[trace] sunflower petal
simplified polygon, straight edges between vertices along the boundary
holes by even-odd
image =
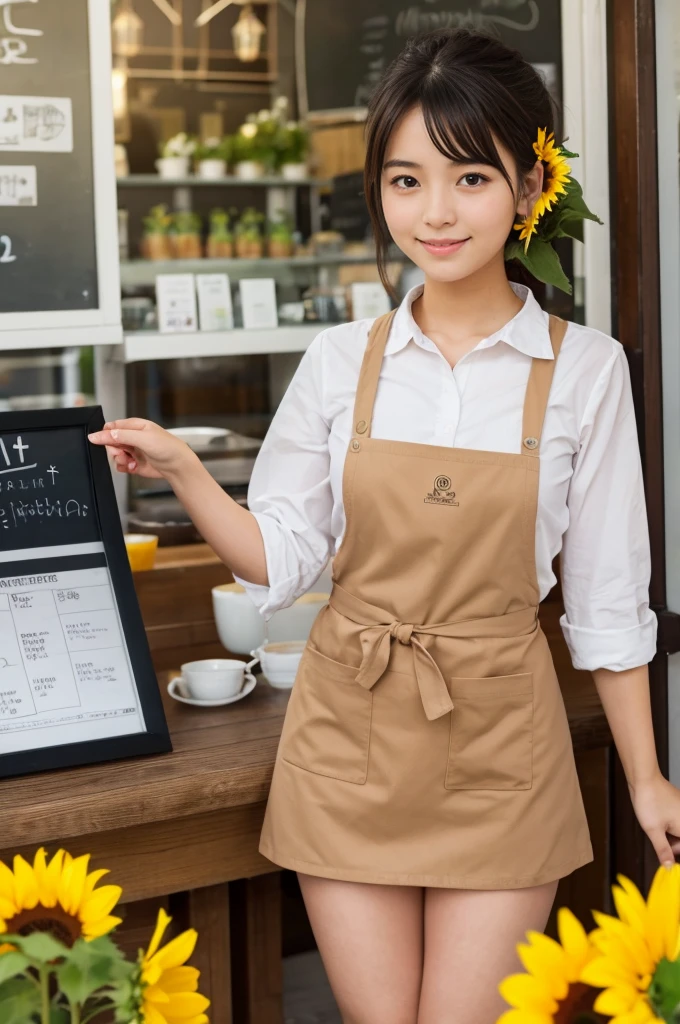
[[[192,956],[198,937],[196,929],[189,929],[171,941],[154,955],[153,962],[159,965],[163,971],[183,964]]]
[[[508,976],[501,981],[498,987],[498,991],[508,1004],[517,1008],[542,1013],[555,1013],[558,1008],[558,1002],[553,998],[542,980],[527,974],[519,973]]]
[[[155,954],[159,947],[160,943],[167,928],[172,919],[161,906],[158,912],[157,921],[155,929],[150,943],[145,955],[146,960],[150,959]]]
[[[112,930],[122,923],[122,919],[114,916],[108,916],[92,923],[93,924],[82,924],[82,931],[85,938],[89,941],[107,934]]]
[[[18,909],[32,909],[36,907],[39,901],[38,887],[35,873],[32,867],[20,854],[14,856],[14,872]]]
[[[204,1012],[210,1004],[210,1000],[198,993],[179,993],[172,996],[169,1009],[163,1011],[167,1019],[171,1021],[176,1019],[181,1020],[185,1017],[190,1017],[195,1016]]]
[[[93,923],[98,919],[107,916],[120,899],[123,890],[120,886],[108,885],[100,888],[85,898],[80,907],[79,918],[83,923]]]
[[[198,969],[190,966],[178,966],[180,967],[171,968],[163,972],[162,979],[162,986],[165,991],[169,993],[178,992],[190,992],[198,990],[198,984],[200,973]]]

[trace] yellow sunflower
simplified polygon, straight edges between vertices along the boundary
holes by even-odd
[[[547,129],[539,129],[537,141],[533,145],[536,155],[545,165],[545,172],[543,190],[529,214],[519,223],[514,225],[515,229],[520,231],[520,240],[525,240],[525,252],[527,251],[532,235],[537,232],[538,219],[552,209],[561,194],[565,194],[571,168],[561,150],[555,143],[553,133],[547,136]]]
[[[205,1011],[210,1004],[209,1000],[197,992],[199,971],[184,964],[191,957],[197,940],[196,929],[188,929],[159,950],[165,930],[172,919],[161,907],[159,911],[156,927],[149,946],[141,961],[142,1002],[140,1019],[145,1024],[209,1024]]]
[[[619,885],[611,886],[618,918],[593,910],[593,915],[598,926],[589,936],[600,954],[583,968],[582,981],[603,988],[594,1005],[595,1010],[610,1017],[614,1024],[647,1024],[651,1022],[663,1023],[652,1009],[647,994],[657,966],[664,959],[674,961],[680,952],[680,865],[676,864],[669,869],[660,866],[655,873],[646,902],[636,886],[625,875],[616,875]]]
[[[48,863],[45,848],[40,848],[35,855],[32,866],[20,854],[14,857],[12,870],[0,860],[0,934],[29,934],[36,931],[47,931],[70,948],[79,937],[89,941],[107,933],[120,923],[121,919],[109,915],[123,892],[119,886],[107,885],[95,888],[98,882],[109,870],[101,869],[88,874],[89,854],[74,858],[61,848]],[[5,944],[0,947],[0,953],[14,947]]]
[[[558,909],[557,919],[559,942],[537,931],[527,931],[528,944],[518,943],[517,952],[528,973],[510,975],[499,984],[499,992],[512,1008],[501,1015],[496,1024],[556,1024],[573,1020],[578,1012],[592,1009],[595,992],[580,980],[582,970],[597,953],[580,922],[567,907]]]

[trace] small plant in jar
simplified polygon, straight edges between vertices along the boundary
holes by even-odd
[[[190,160],[196,149],[196,139],[185,132],[180,132],[160,144],[160,157],[155,163],[161,178],[179,178],[188,176]]]
[[[201,221],[199,216],[191,211],[180,211],[174,214],[171,237],[174,258],[180,259],[194,259],[201,258],[203,254],[201,240]]]
[[[284,177],[290,180],[298,180],[308,176],[308,156],[310,148],[310,132],[302,122],[294,121],[289,121],[279,129],[276,137],[277,163]]]
[[[172,223],[172,217],[165,204],[158,204],[151,208],[148,215],[143,218],[143,236],[141,244],[141,252],[143,257],[150,260],[166,260],[172,258],[172,251],[169,233]]]
[[[277,215],[278,219],[270,224],[268,230],[268,252],[270,257],[277,258],[287,258],[292,256],[294,247],[293,236],[294,227],[292,218],[286,211],[280,210]]]
[[[194,154],[199,176],[205,179],[218,179],[226,175],[227,166],[231,156],[231,142],[229,136],[223,138],[215,137],[206,139],[198,143]]]
[[[210,258],[232,258],[234,254],[234,234],[230,225],[231,218],[237,213],[233,207],[228,212],[221,208],[215,208],[210,212],[209,231],[206,247],[206,255]]]
[[[256,259],[263,257],[264,247],[262,228],[265,219],[263,214],[252,207],[248,207],[242,213],[235,227],[235,245],[236,255],[240,258]]]

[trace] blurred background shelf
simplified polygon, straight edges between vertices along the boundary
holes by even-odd
[[[190,176],[178,178],[162,178],[157,174],[134,174],[117,178],[117,187],[146,187],[165,188],[188,187],[208,187],[217,188],[229,186],[251,187],[281,187],[290,188],[303,187],[330,188],[333,183],[330,179],[309,178],[297,180],[290,180],[277,176],[271,176],[248,179],[230,175],[214,179],[204,179],[197,176]]]
[[[229,273],[241,276],[245,273],[303,268],[361,265],[375,265],[376,259],[374,254],[358,255],[330,254],[328,255],[310,255],[282,258],[263,257],[254,259],[240,258],[208,258],[161,260],[153,261],[140,259],[121,262],[121,283],[123,287],[131,287],[155,284],[156,277],[160,274],[195,273]]]
[[[163,334],[151,331],[130,332],[125,335],[124,346],[124,362],[131,363],[153,360],[164,360],[188,358],[298,352],[304,352],[317,334],[326,328],[335,325],[324,323],[303,323],[298,325],[289,325],[267,330],[243,329],[215,332],[190,332],[178,334]]]

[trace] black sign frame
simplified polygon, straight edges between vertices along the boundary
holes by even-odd
[[[0,778],[67,768],[143,755],[172,752],[172,744],[126,550],[107,453],[105,449],[88,441],[87,434],[103,429],[105,420],[101,406],[89,407],[0,413],[0,431],[29,435],[34,431],[77,426],[83,430],[96,513],[115,600],[129,656],[139,700],[139,710],[147,729],[143,732],[0,754]],[[36,571],[40,563],[36,559]]]

